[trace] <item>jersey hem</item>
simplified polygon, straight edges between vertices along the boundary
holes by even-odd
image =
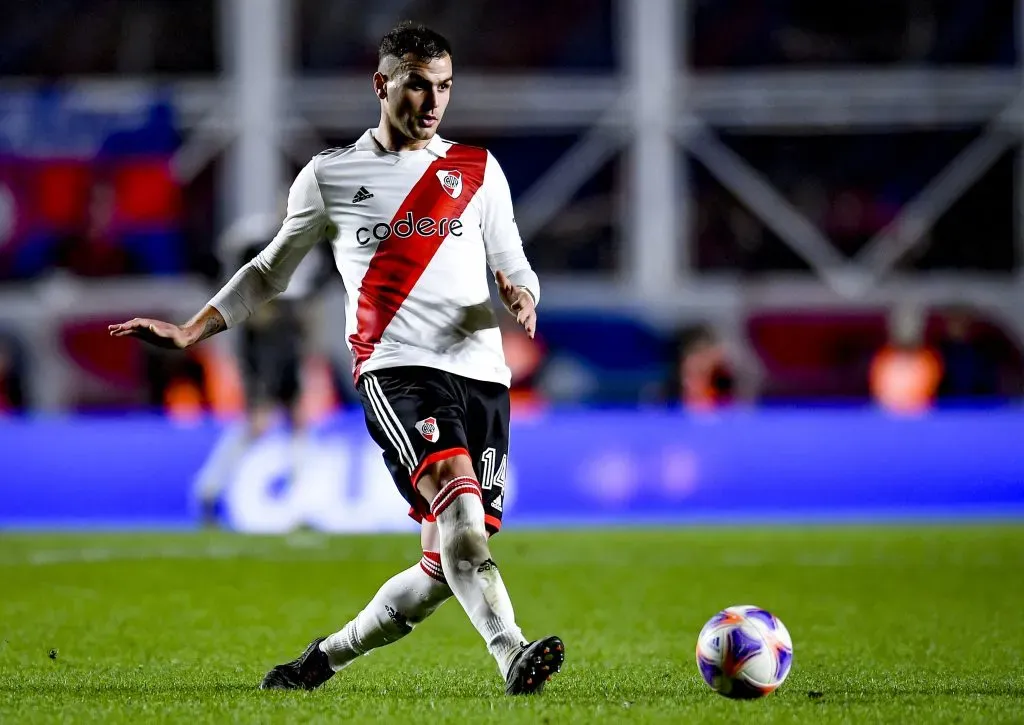
[[[506,370],[502,375],[497,373],[493,375],[481,374],[477,366],[462,365],[445,361],[411,361],[377,362],[370,358],[363,363],[359,371],[359,377],[354,381],[357,385],[362,376],[369,372],[373,372],[400,367],[422,367],[434,369],[478,381],[496,383],[507,388],[511,388],[511,372]]]

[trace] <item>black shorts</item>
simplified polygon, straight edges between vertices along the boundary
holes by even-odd
[[[472,461],[480,485],[485,512],[485,524],[490,533],[496,533],[501,526],[509,437],[510,401],[508,388],[498,383],[478,381],[428,367],[406,366],[365,373],[360,376],[358,390],[370,434],[383,451],[383,457],[399,490],[410,505],[410,516],[418,521],[433,521],[428,503],[417,491],[415,483],[428,465],[459,454],[467,454]]]

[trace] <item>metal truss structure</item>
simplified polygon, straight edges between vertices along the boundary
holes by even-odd
[[[674,323],[691,318],[713,321],[738,343],[743,319],[752,309],[821,307],[878,309],[904,304],[970,303],[984,309],[1024,339],[1024,222],[1024,61],[1013,68],[949,68],[930,70],[839,69],[696,73],[683,64],[690,26],[690,0],[617,0],[620,66],[610,75],[485,75],[459,68],[458,95],[445,121],[446,133],[457,138],[460,131],[516,135],[572,132],[579,139],[516,203],[523,237],[534,235],[560,212],[578,189],[612,157],[624,153],[627,192],[620,217],[621,267],[609,276],[569,274],[545,276],[545,307],[634,310],[656,322]],[[366,73],[313,78],[297,76],[290,64],[291,0],[220,0],[224,75],[220,78],[171,80],[168,85],[188,135],[174,162],[183,180],[196,176],[214,157],[225,153],[223,222],[279,209],[288,160],[303,163],[323,145],[321,134],[354,134],[377,122]],[[980,126],[984,131],[940,172],[854,259],[847,259],[762,174],[720,140],[716,131],[799,134],[964,126]],[[1016,249],[1020,271],[1014,276],[902,274],[894,269],[904,253],[926,242],[930,228],[1000,157],[1015,149]],[[810,266],[812,273],[769,276],[755,282],[697,272],[688,253],[693,206],[686,155],[697,160]],[[154,307],[193,309],[208,293],[197,281],[163,284],[126,282],[90,292],[86,283],[74,287],[78,308],[106,309],[143,288]],[[100,80],[84,78],[69,85],[85,104],[98,108],[116,106],[127,93],[153,85],[151,79]],[[8,310],[33,298],[22,291],[0,293]],[[1024,0],[1016,10],[1018,49],[1024,48]],[[68,294],[34,290],[35,299],[69,300]],[[17,84],[0,81],[0,92]]]

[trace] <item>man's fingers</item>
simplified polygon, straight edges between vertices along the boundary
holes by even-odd
[[[114,337],[128,337],[137,339],[148,344],[167,349],[180,349],[182,345],[175,334],[175,328],[159,320],[144,318],[135,318],[126,322],[108,326],[109,334]]]
[[[513,295],[515,288],[512,283],[504,273],[503,271],[499,270],[495,272],[495,278],[499,286],[504,293],[509,296]]]
[[[525,323],[524,327],[530,339],[534,338],[536,326],[536,315],[532,313],[529,314]]]
[[[127,322],[111,325],[108,328],[111,336],[118,337],[133,337],[145,339],[159,338],[160,336],[156,329],[156,323],[152,320],[140,318],[135,318]]]
[[[109,325],[108,329],[112,335],[121,336],[128,334],[140,328],[140,320],[136,318],[136,319],[121,323]]]

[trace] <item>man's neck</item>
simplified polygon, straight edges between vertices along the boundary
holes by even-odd
[[[399,132],[384,119],[382,118],[377,128],[372,134],[375,142],[385,151],[394,152],[418,150],[425,148],[428,144],[430,140],[416,140],[408,138]]]

